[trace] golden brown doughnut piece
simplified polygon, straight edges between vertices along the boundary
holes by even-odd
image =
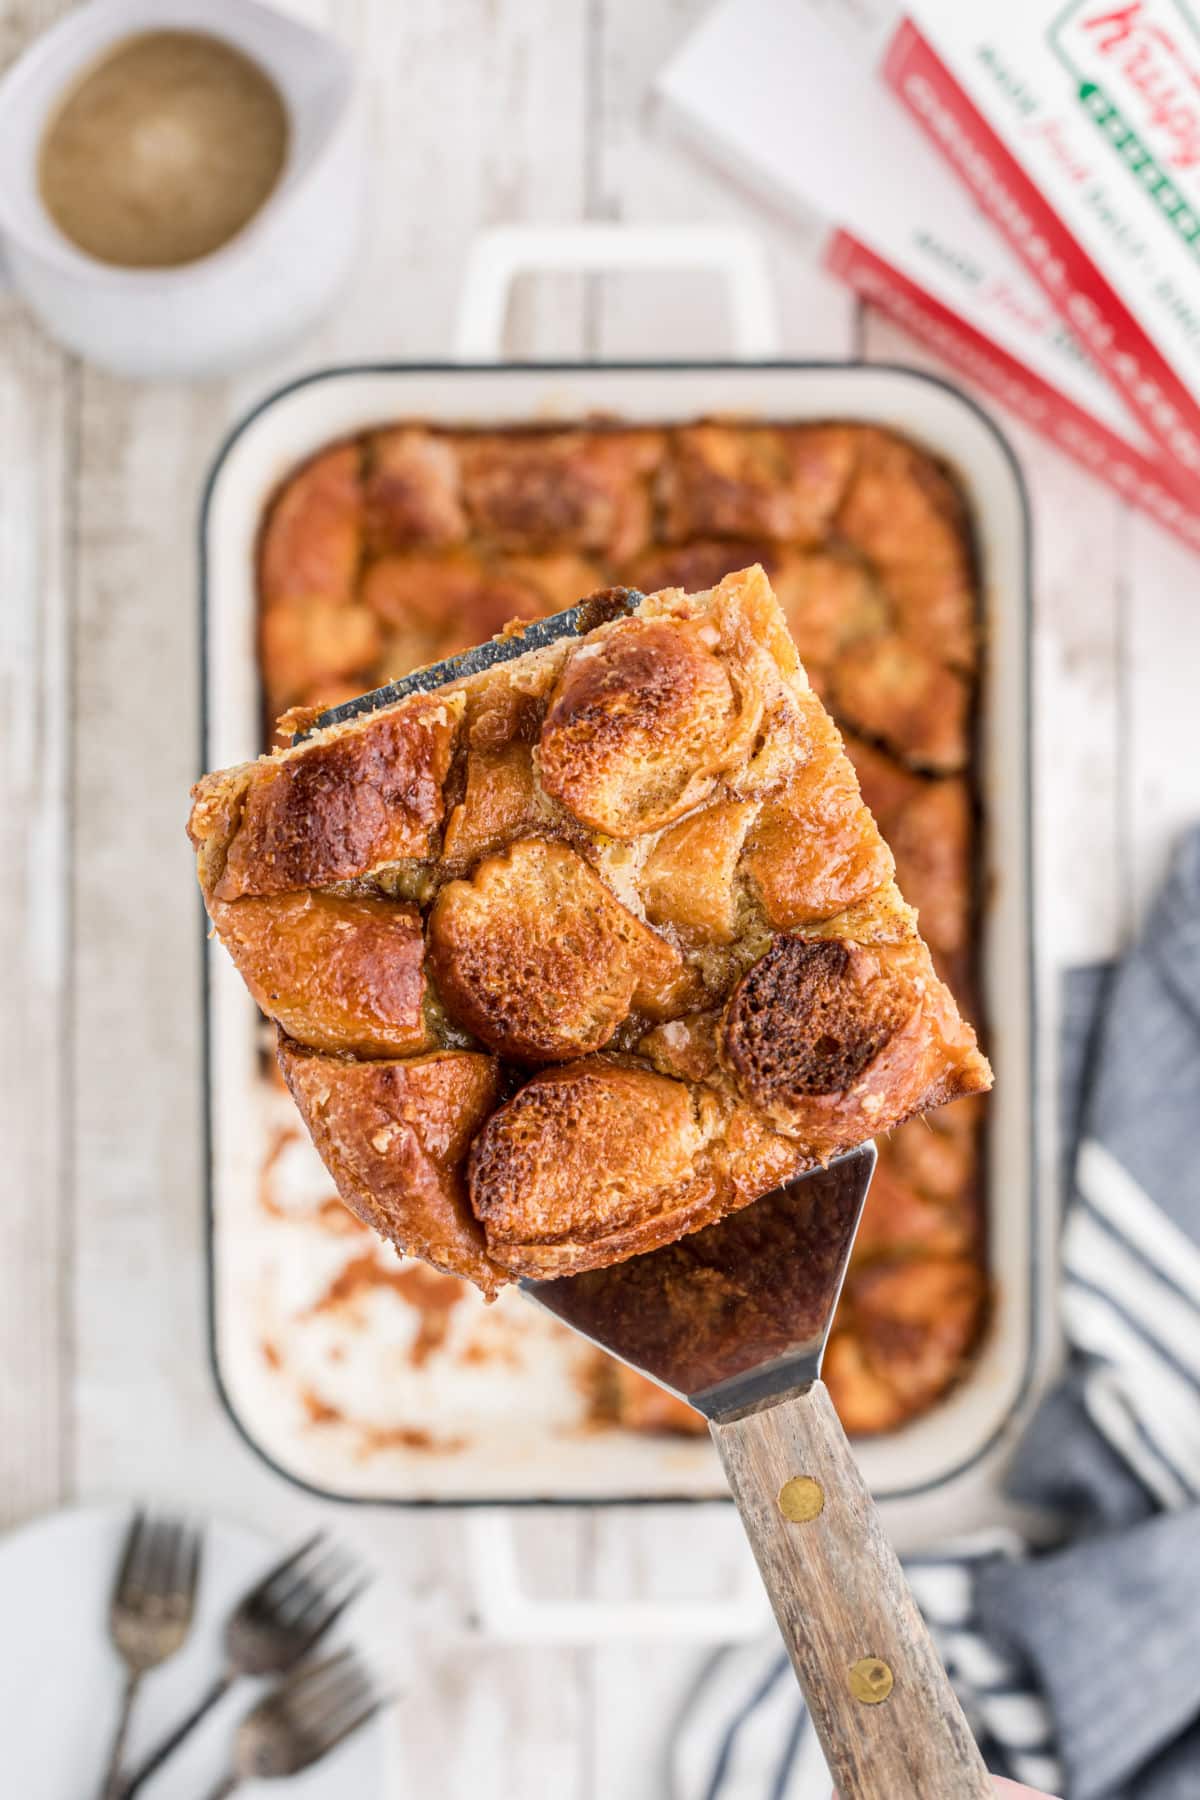
[[[365,1058],[408,1055],[434,1047],[424,1020],[424,939],[419,909],[388,900],[304,891],[223,902],[211,897],[208,908],[220,935],[258,1006],[297,1042],[320,1050],[349,1052]]]
[[[796,1147],[747,1107],[732,1107],[712,1090],[669,1079],[642,1067],[597,1056],[540,1072],[494,1114],[476,1139],[468,1166],[471,1203],[485,1229],[490,1256],[510,1273],[544,1279],[605,1266],[672,1241],[718,1219],[794,1174],[804,1161]]]
[[[743,841],[756,809],[752,802],[716,802],[664,831],[644,865],[639,885],[647,916],[652,923],[673,925],[697,940],[716,943],[730,943],[736,934],[737,912],[735,881]]]
[[[442,855],[447,867],[457,873],[466,870],[481,857],[511,842],[516,835],[534,830],[539,818],[536,782],[530,746],[517,741],[493,750],[471,751],[467,757],[464,798],[451,811],[444,834]]]
[[[270,507],[260,543],[259,584],[266,609],[287,600],[320,600],[337,606],[352,600],[362,551],[364,508],[361,475],[361,454],[357,445],[346,443],[314,457],[288,480]]]
[[[853,1273],[846,1284],[850,1318],[867,1360],[879,1370],[899,1402],[903,1416],[924,1409],[950,1386],[962,1370],[982,1328],[986,1301],[986,1281],[978,1262],[970,1256],[903,1259],[867,1266]]]
[[[189,829],[194,844],[211,836],[214,817],[224,818],[229,828],[224,868],[211,887],[219,900],[285,892],[363,875],[393,860],[428,855],[443,814],[443,786],[449,767],[462,703],[460,696],[415,695],[398,707],[347,726],[334,727],[298,747],[198,782]]]
[[[790,426],[741,426],[707,423],[679,428],[672,435],[659,478],[659,497],[663,512],[662,536],[671,543],[699,536],[721,536],[815,543],[824,535],[841,500],[854,464],[856,449],[854,430],[840,425]]]
[[[377,619],[369,608],[356,602],[331,601],[319,595],[290,597],[265,610],[259,625],[260,652],[267,675],[265,685],[268,712],[273,716],[319,686],[350,685],[357,694],[371,687],[369,673],[385,642]]]
[[[637,553],[649,537],[651,518],[649,480],[663,452],[659,433],[599,429],[464,435],[459,442],[467,507],[475,529],[505,548],[520,551],[569,547],[619,563]]]
[[[844,753],[835,727],[810,695],[803,702],[811,752],[782,791],[764,804],[747,837],[744,865],[769,924],[780,929],[829,918],[866,897],[892,878],[892,857],[863,801],[854,769]]]
[[[738,981],[725,1007],[719,1043],[720,1060],[742,1094],[819,1160],[892,1126],[916,1111],[989,1086],[990,1070],[933,971],[920,940],[867,946],[835,937],[778,936],[764,956]]]
[[[677,587],[690,594],[717,586],[727,575],[760,564],[773,579],[780,559],[776,548],[765,540],[756,542],[734,539],[698,539],[675,545],[654,545],[643,552],[622,572],[631,585],[646,593]]]
[[[971,921],[971,869],[972,807],[969,783],[960,775],[934,779],[915,774],[861,739],[848,738],[845,745],[857,772],[865,800],[895,856],[897,881],[910,904],[917,910],[922,933],[934,951],[953,955],[966,949]]]
[[[974,1253],[978,1247],[978,1221],[972,1193],[966,1187],[940,1199],[908,1181],[887,1153],[888,1140],[884,1140],[854,1247],[855,1267],[881,1256],[909,1255],[954,1256]],[[915,1119],[901,1130],[924,1126],[922,1120]]]
[[[437,546],[458,543],[466,537],[467,521],[461,498],[458,458],[453,444],[444,436],[416,427],[407,426],[376,433],[368,440],[365,506],[368,545],[375,555],[420,545]]]
[[[900,630],[940,659],[968,671],[974,667],[978,654],[975,585],[964,511],[958,492],[934,461],[907,442],[884,432],[864,431],[855,472],[837,516],[837,530],[874,565],[898,613]]]
[[[616,623],[571,653],[550,700],[538,747],[542,787],[586,824],[613,837],[628,839],[668,824],[706,798],[724,758],[736,709],[730,676],[695,622],[633,618]]]
[[[680,954],[620,904],[583,858],[568,846],[530,838],[481,863],[469,881],[453,881],[443,888],[429,918],[429,954],[442,999],[452,1015],[484,1042],[505,1055],[532,1061],[568,1060],[602,1048],[634,1007],[658,1017],[669,1010],[687,981]]]
[[[858,641],[845,650],[833,668],[829,693],[832,707],[837,716],[856,731],[881,741],[915,767],[935,773],[951,773],[965,768],[969,755],[970,690],[964,678],[909,640],[894,633]]]
[[[529,584],[491,569],[466,549],[439,553],[414,552],[388,555],[370,565],[363,580],[363,598],[386,634],[386,659],[389,678],[394,679],[416,667],[440,661],[499,633],[509,621],[534,619],[548,610],[541,594]]]
[[[888,629],[890,616],[886,598],[862,560],[842,552],[824,551],[788,552],[777,559],[770,570],[772,583],[804,666],[810,674],[827,671],[846,647],[861,638],[878,635]]]
[[[569,550],[526,555],[510,554],[497,558],[493,566],[495,575],[500,579],[513,581],[539,599],[539,614],[566,610],[591,594],[608,586],[608,577],[598,564]]]
[[[500,1073],[494,1058],[472,1052],[444,1051],[405,1061],[356,1062],[321,1055],[280,1037],[277,1054],[284,1077],[316,1146],[349,1210],[407,1254],[420,1257],[447,1273],[464,1276],[491,1296],[504,1279],[486,1255],[482,1231],[467,1204],[462,1173],[468,1146],[498,1098]]]
[[[980,1097],[964,1098],[924,1118],[909,1121],[891,1134],[884,1145],[883,1156],[899,1175],[937,1199],[953,1200],[974,1186],[979,1164],[979,1130],[985,1101]]]
[[[591,1058],[538,1074],[490,1119],[471,1150],[469,1176],[472,1205],[496,1253],[527,1244],[584,1245],[626,1227],[640,1227],[648,1212],[660,1210],[661,1195],[686,1184],[704,1137],[687,1086],[639,1068]]]

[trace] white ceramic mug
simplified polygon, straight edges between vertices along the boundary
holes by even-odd
[[[122,374],[154,378],[217,374],[267,354],[312,325],[327,308],[351,261],[359,225],[363,162],[361,123],[350,59],[332,40],[253,0],[88,0],[34,42],[0,82],[0,240],[5,274],[54,337],[81,355]],[[160,270],[107,265],[83,253],[59,230],[41,203],[37,181],[38,150],[46,123],[67,88],[117,42],[139,32],[166,29],[193,30],[221,37],[258,63],[278,87],[288,110],[290,133],[286,164],[276,188],[242,231],[217,251],[192,263]]]

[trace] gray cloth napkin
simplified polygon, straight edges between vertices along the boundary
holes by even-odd
[[[1063,1315],[1071,1355],[1067,1374],[1037,1410],[1016,1456],[1009,1483],[1014,1497],[1062,1516],[1065,1542],[1037,1556],[1008,1536],[908,1560],[908,1576],[992,1769],[1073,1800],[1200,1800],[1200,830],[1183,841],[1141,939],[1114,970],[1077,970],[1067,977],[1062,1041],[1063,1133],[1069,1152],[1063,1256]],[[718,1654],[680,1717],[668,1759],[677,1800],[807,1800],[814,1791],[815,1745],[777,1642]]]

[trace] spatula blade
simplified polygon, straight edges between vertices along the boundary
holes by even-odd
[[[816,1380],[876,1161],[875,1144],[868,1143],[768,1194],[723,1221],[665,1247],[603,1269],[548,1281],[522,1280],[521,1290],[565,1323],[716,1421],[801,1388]]]
[[[565,637],[582,636],[611,620],[631,614],[645,597],[639,590],[613,586],[590,595],[573,607],[529,623],[505,636],[496,637],[446,660],[418,669],[399,679],[320,713],[309,729],[297,734],[292,742],[301,743],[314,732],[380,711],[415,693],[425,693],[545,647]]]

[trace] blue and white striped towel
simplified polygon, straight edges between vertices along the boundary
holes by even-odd
[[[1063,1546],[1036,1556],[1008,1535],[907,1561],[914,1590],[993,1770],[1072,1800],[1200,1800],[1200,830],[1183,842],[1142,938],[1114,972],[1082,970],[1068,978],[1063,1044],[1064,1132],[1074,1149],[1063,1249],[1063,1309],[1071,1359],[1067,1375],[1041,1405],[1017,1454],[1009,1483],[1014,1497],[1063,1516]],[[818,1751],[778,1642],[721,1652],[708,1664],[681,1717],[669,1751],[673,1800],[815,1800],[829,1791]]]

